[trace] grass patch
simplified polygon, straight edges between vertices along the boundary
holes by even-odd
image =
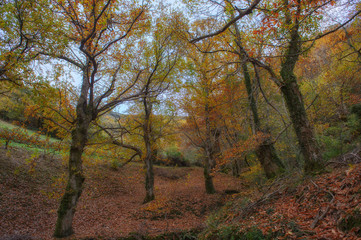
[[[62,152],[49,148],[49,149],[27,144],[24,143],[10,142],[8,146],[10,148],[17,148],[22,149],[28,151],[32,153],[36,153],[41,152],[47,154],[51,154],[60,155],[61,153]],[[4,146],[5,144],[5,140],[0,139],[0,144]]]
[[[0,120],[0,129],[10,129],[8,130],[20,129],[25,132],[28,136],[38,135],[40,140],[46,141],[50,141],[51,143],[55,143],[60,142],[60,140],[55,138],[50,137],[42,134],[39,134],[39,132],[21,127],[22,126],[19,126],[6,122],[2,120]]]

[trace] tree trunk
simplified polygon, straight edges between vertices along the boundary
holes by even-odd
[[[209,194],[214,194],[216,192],[215,189],[213,182],[213,178],[211,174],[211,170],[212,170],[209,160],[209,156],[208,155],[205,159],[204,164],[204,173],[205,183],[206,193]]]
[[[279,173],[283,171],[284,167],[284,166],[278,156],[274,147],[273,143],[272,143],[270,138],[266,138],[256,150],[256,154],[263,168],[267,178],[270,179],[274,177]]]
[[[288,48],[284,60],[282,61],[280,74],[282,78],[282,84],[281,88],[292,123],[297,136],[302,155],[303,155],[305,163],[304,167],[306,175],[316,170],[320,170],[322,168],[321,159],[316,141],[314,135],[313,129],[308,119],[304,104],[303,98],[298,85],[296,77],[294,73],[294,69],[301,51],[301,46],[300,37],[298,33],[298,22],[290,32],[291,36]]]
[[[316,143],[312,127],[307,117],[306,111],[304,107],[303,99],[298,86],[297,82],[286,82],[281,88],[290,116],[300,146],[301,152],[304,158],[305,163],[304,168],[306,174],[316,170],[320,170],[322,168],[321,159],[319,155],[319,150]],[[285,75],[284,80],[287,79],[287,75]]]
[[[148,94],[145,94],[147,95],[143,98],[143,102],[145,113],[145,115],[143,127],[143,137],[146,151],[144,160],[145,162],[146,173],[145,178],[145,185],[146,195],[144,200],[143,203],[146,203],[151,201],[155,199],[154,188],[154,179],[153,162],[154,158],[155,150],[152,145],[153,145],[152,132],[151,122],[152,104],[149,100]]]
[[[204,148],[206,155],[204,162],[204,173],[205,183],[206,193],[211,194],[215,193],[215,188],[213,182],[213,178],[211,174],[212,169],[215,167],[216,163],[214,157],[214,150],[215,144],[216,142],[212,133],[214,133],[213,129],[211,125],[210,115],[211,109],[209,105],[208,99],[209,95],[209,91],[208,87],[206,87],[205,92],[206,96],[205,111],[206,116],[205,117],[206,133],[205,146]]]
[[[145,159],[145,166],[146,170],[145,183],[146,195],[144,200],[143,203],[146,203],[151,201],[155,199],[154,188],[154,180],[153,161],[155,156],[154,155],[154,151],[152,151],[149,147],[149,151],[148,153],[148,148],[147,146],[147,151]]]
[[[83,188],[82,186],[85,179],[83,175],[82,162],[82,155],[87,142],[89,125],[94,118],[92,110],[89,107],[87,99],[89,88],[89,73],[88,75],[89,65],[84,71],[83,80],[80,97],[79,97],[76,108],[76,116],[77,116],[74,128],[71,134],[71,142],[69,158],[69,164],[68,169],[69,173],[67,186],[58,209],[58,216],[54,232],[54,236],[60,238],[69,236],[73,233],[72,222],[78,200],[81,195]]]
[[[58,216],[55,229],[54,236],[60,238],[69,236],[73,234],[72,221],[76,210],[76,206],[83,189],[82,186],[85,179],[83,175],[82,164],[82,156],[87,139],[88,129],[90,121],[78,121],[76,127],[72,133],[72,141],[70,150],[69,163],[69,176],[67,186],[64,194],[61,201],[58,211]]]
[[[266,137],[260,145],[256,150],[256,154],[268,179],[275,177],[279,173],[284,170],[284,166],[281,161],[277,154],[272,141],[270,137]],[[260,132],[265,133],[268,135],[270,134],[261,129],[261,125],[258,114],[258,110],[256,101],[254,97],[253,87],[247,65],[248,64],[244,63],[242,65],[244,75],[245,83],[248,95],[248,99],[251,110],[252,111],[254,128],[256,132]],[[255,77],[258,77],[257,73]]]
[[[237,158],[233,160],[232,163],[232,175],[236,177],[239,177],[241,172],[241,170],[240,159]]]

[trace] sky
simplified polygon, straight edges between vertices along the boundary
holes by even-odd
[[[329,10],[324,20],[326,24],[334,24],[342,22],[345,18],[345,12],[343,4],[348,0],[338,0],[337,3],[338,7]],[[61,77],[62,79],[70,82],[76,86],[81,86],[81,76],[78,71],[65,65],[64,69],[67,74]],[[39,68],[39,75],[46,76],[51,76],[54,71],[53,67],[49,64],[42,64]],[[184,5],[181,0],[163,0],[162,2],[171,6],[171,9],[180,10],[184,9]],[[128,108],[128,104],[122,104],[115,109],[115,111],[121,113],[125,113]]]

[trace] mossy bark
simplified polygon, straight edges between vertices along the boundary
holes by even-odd
[[[82,164],[82,156],[87,139],[87,134],[89,125],[89,121],[78,121],[76,128],[72,131],[72,141],[70,151],[68,171],[69,171],[69,175],[66,190],[62,198],[58,211],[58,216],[55,229],[54,236],[60,238],[69,236],[73,234],[73,230],[72,225],[73,217],[75,213],[78,200],[81,195],[83,188],[83,183],[85,179],[83,175]]]
[[[304,169],[306,174],[322,169],[321,158],[312,127],[308,119],[302,95],[300,91],[294,71],[295,66],[298,60],[299,54],[301,52],[300,39],[298,32],[298,28],[294,27],[290,32],[291,36],[287,52],[283,61],[282,60],[280,75],[281,73],[282,81],[281,91],[285,100],[288,111],[300,146],[301,152],[305,161]]]
[[[296,133],[300,148],[305,161],[304,169],[306,174],[310,173],[310,172],[319,170],[322,168],[321,159],[319,155],[319,152],[312,128],[308,119],[301,94],[298,87],[297,83],[289,83],[281,87],[281,90],[284,96],[294,129]]]
[[[151,201],[155,199],[154,188],[154,176],[153,163],[156,156],[156,149],[154,149],[154,140],[152,136],[151,116],[152,112],[152,104],[150,101],[149,95],[148,91],[143,99],[143,103],[145,112],[143,128],[143,138],[145,146],[145,167],[146,171],[145,178],[145,186],[146,194],[145,198],[143,202],[146,203]]]
[[[284,166],[277,154],[276,150],[270,138],[266,138],[256,150],[256,154],[263,168],[267,178],[270,179],[276,177],[280,172],[284,171]]]
[[[205,89],[206,102],[205,105],[205,116],[206,134],[204,144],[205,144],[204,149],[205,153],[204,166],[204,170],[205,186],[207,194],[211,194],[215,193],[215,188],[213,182],[213,178],[211,174],[212,170],[215,166],[216,165],[215,156],[217,152],[219,149],[217,145],[219,142],[218,137],[219,139],[219,134],[218,132],[214,127],[211,121],[210,117],[211,113],[211,109],[210,104],[208,100],[209,94],[209,90],[207,86]]]
[[[213,178],[211,174],[211,167],[207,158],[206,160],[205,158],[204,169],[205,187],[207,195],[208,194],[214,194],[216,192],[215,189],[213,182]]]
[[[260,145],[256,148],[256,154],[268,179],[275,177],[278,173],[283,172],[284,166],[281,161],[277,154],[276,150],[272,141],[270,137],[266,137]],[[248,69],[247,64],[243,63],[242,65],[245,83],[247,91],[250,108],[252,112],[253,118],[253,122],[254,128],[256,132],[262,132],[268,134],[270,133],[267,133],[261,129],[261,124],[259,118],[258,112],[257,103],[254,96],[254,89]]]
[[[58,215],[54,232],[54,236],[60,238],[67,237],[73,234],[72,222],[76,209],[77,202],[81,195],[83,188],[83,183],[85,179],[83,174],[82,163],[82,157],[88,136],[88,130],[91,122],[96,117],[93,113],[92,105],[88,103],[87,95],[89,91],[89,76],[88,72],[89,68],[84,70],[83,80],[80,97],[79,97],[76,108],[76,119],[74,128],[71,134],[71,144],[70,148],[68,169],[69,175],[66,190],[62,198],[58,211]]]
[[[246,59],[247,59],[247,55],[242,45],[241,36],[237,23],[234,24],[235,29],[236,37],[235,41],[238,47],[239,53],[239,59],[242,64],[243,75],[248,96],[248,100],[249,104],[252,114],[253,123],[253,127],[256,133],[261,132],[266,133],[261,127],[261,123],[259,118],[257,104],[256,100],[254,96],[254,84],[252,84],[251,77],[248,69]],[[272,142],[271,137],[267,137],[261,144],[256,150],[256,154],[263,168],[267,178],[272,178],[276,176],[280,172],[284,170],[284,166],[279,158]],[[258,74],[254,74],[258,82],[259,78]],[[265,134],[269,134],[268,132]]]

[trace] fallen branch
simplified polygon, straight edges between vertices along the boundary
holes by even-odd
[[[322,220],[325,217],[329,210],[332,203],[334,202],[335,198],[334,194],[332,194],[332,192],[325,190],[321,189],[318,185],[311,180],[311,182],[315,187],[321,191],[325,192],[331,195],[329,196],[332,196],[332,200],[329,203],[329,204],[323,212],[321,211],[321,207],[316,217],[310,226],[311,229],[313,229],[317,226],[318,222]]]
[[[254,210],[255,208],[268,200],[272,199],[275,196],[281,192],[283,186],[280,186],[277,190],[272,192],[268,194],[265,194],[260,198],[256,201],[249,204],[245,207],[243,208],[241,213],[234,219],[234,221],[238,221],[242,218],[243,218],[247,215],[251,214]]]
[[[349,152],[342,155],[327,163],[326,166],[333,164],[335,165],[333,166],[346,166],[350,164],[354,164],[361,163],[361,148],[359,147],[358,147]]]

